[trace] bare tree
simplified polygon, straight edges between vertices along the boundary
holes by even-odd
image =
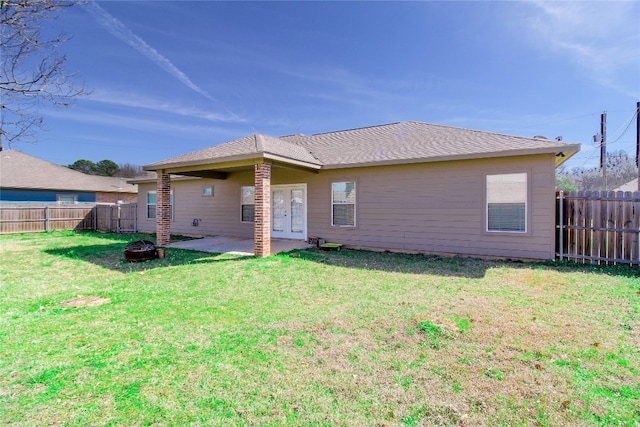
[[[606,153],[606,181],[603,170],[598,167],[584,168],[586,167],[575,167],[569,170],[565,167],[560,167],[556,172],[556,190],[582,190],[586,191],[603,190],[612,190],[636,178],[638,173],[634,160],[623,150]]]
[[[129,178],[144,176],[148,174],[148,172],[144,171],[141,166],[133,164],[126,162],[128,163],[122,163],[118,165],[119,169],[116,175],[117,176]],[[149,176],[155,176],[155,173],[153,173]]]
[[[86,93],[83,87],[77,87],[72,81],[75,75],[65,70],[66,56],[58,50],[69,38],[62,32],[51,38],[44,37],[41,30],[46,22],[54,20],[61,11],[83,2],[85,0],[0,0],[0,151],[4,140],[9,148],[16,142],[33,140],[38,130],[43,128],[43,120],[37,109],[42,102],[58,106],[70,106],[76,97]]]

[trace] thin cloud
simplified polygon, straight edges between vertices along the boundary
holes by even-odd
[[[194,118],[203,119],[214,122],[243,122],[247,121],[234,115],[223,115],[209,111],[202,110],[197,108],[181,106],[174,103],[169,103],[145,97],[138,94],[134,95],[127,93],[111,90],[106,91],[102,90],[95,90],[91,95],[89,100],[106,104],[135,108],[139,108]]]
[[[119,39],[132,47],[194,91],[212,101],[217,100],[190,80],[188,76],[174,65],[165,57],[125,26],[121,21],[114,17],[101,7],[94,1],[90,1],[85,7],[98,21],[99,23],[113,35]]]
[[[527,18],[527,27],[535,43],[541,48],[547,50],[554,50],[561,53],[591,72],[595,80],[604,85],[623,93],[634,91],[620,86],[616,82],[618,73],[637,70],[637,65],[640,61],[640,51],[636,48],[640,42],[640,34],[637,30],[637,20],[639,13],[637,2],[614,1],[602,2],[554,2],[537,0],[528,2],[538,11]]]
[[[72,113],[67,110],[57,110],[53,109],[47,113],[48,116],[88,124],[102,125],[115,128],[123,128],[141,131],[148,133],[157,133],[206,138],[220,131],[221,128],[210,126],[201,126],[190,124],[182,124],[178,122],[163,120],[146,119],[131,115],[102,113],[98,114],[94,111],[86,110],[84,111],[76,109]]]

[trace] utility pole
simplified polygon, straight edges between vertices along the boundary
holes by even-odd
[[[600,168],[602,169],[603,177],[603,190],[606,191],[607,189],[606,164],[606,112],[601,113],[600,132],[600,155],[601,153],[600,161]]]

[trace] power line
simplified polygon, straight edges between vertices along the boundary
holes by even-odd
[[[608,144],[612,144],[617,142],[627,133],[631,126],[631,125],[638,114],[638,109],[635,109],[633,114],[627,123],[625,128],[624,130],[617,138],[610,142],[608,142]]]
[[[616,133],[620,132],[618,136],[611,141],[607,141],[607,145],[610,145],[620,141],[626,134],[629,130],[632,124],[638,113],[637,109],[635,109],[632,115],[626,123],[621,126],[616,132]],[[600,134],[594,135],[594,139],[591,145],[595,147],[599,147],[601,145],[601,141],[599,140]],[[620,131],[624,126],[624,130]]]

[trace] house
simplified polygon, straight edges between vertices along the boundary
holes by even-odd
[[[0,203],[56,203],[61,204],[94,203],[112,204],[119,203],[133,203],[137,201],[137,185],[127,183],[123,178],[97,176],[89,175],[13,150],[0,151]]]
[[[236,236],[254,239],[256,256],[269,256],[271,238],[304,239],[316,237],[354,247],[410,251],[540,259],[552,259],[555,254],[555,212],[554,169],[579,150],[579,145],[538,138],[527,138],[411,121],[312,135],[292,135],[277,138],[256,134],[144,166],[145,170],[157,172],[157,179],[152,181],[138,180],[138,226],[141,231],[156,231],[159,246],[169,244],[169,233]]]
[[[640,187],[638,185],[638,178],[636,178],[614,189],[613,191],[634,192],[640,191]]]

